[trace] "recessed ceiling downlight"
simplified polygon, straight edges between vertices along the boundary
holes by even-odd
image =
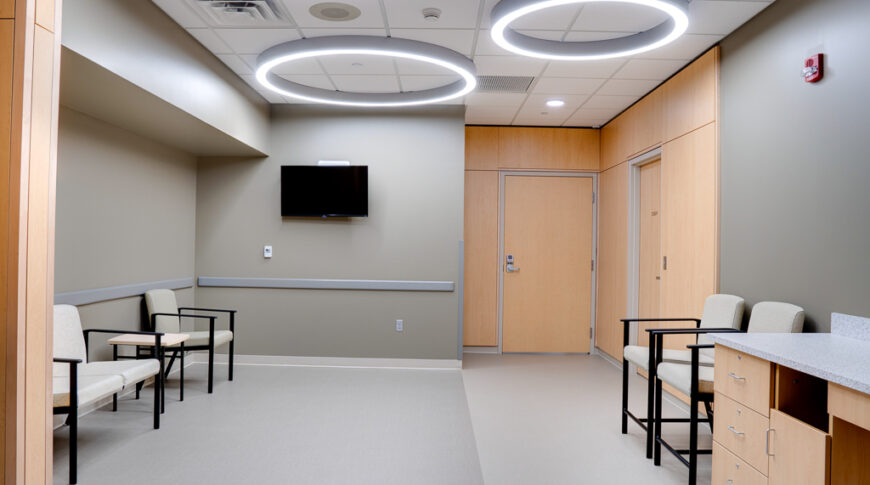
[[[492,24],[491,37],[496,44],[509,51],[524,56],[554,60],[594,60],[628,56],[656,49],[673,41],[682,35],[688,29],[688,0],[501,0],[493,9],[491,15]],[[654,8],[667,14],[670,18],[660,24],[645,31],[622,37],[612,39],[580,42],[564,42],[547,40],[525,35],[510,28],[511,24],[521,18],[542,10],[566,5],[596,3],[602,2],[626,3]]]
[[[355,6],[343,3],[335,2],[324,2],[313,5],[309,9],[309,13],[319,19],[327,21],[347,21],[356,19],[361,15],[361,11]]]
[[[474,90],[476,84],[475,67],[472,61],[459,53],[443,47],[413,40],[367,36],[330,36],[301,39],[276,45],[261,53],[257,59],[256,80],[266,88],[282,95],[308,102],[348,106],[369,107],[394,107],[430,104],[445,101],[463,96]],[[290,81],[273,73],[273,69],[280,65],[300,60],[338,55],[379,56],[411,60],[436,65],[459,75],[461,79],[446,85],[425,90],[388,93],[370,93],[337,91],[311,87]]]

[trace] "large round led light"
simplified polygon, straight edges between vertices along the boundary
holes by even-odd
[[[491,36],[495,43],[506,50],[525,56],[555,60],[594,60],[628,56],[652,50],[668,44],[683,34],[688,29],[688,18],[687,14],[688,0],[501,0],[493,9],[491,15],[492,23]],[[648,30],[627,36],[605,40],[578,42],[563,42],[541,39],[521,34],[510,28],[510,24],[523,17],[544,9],[572,4],[584,4],[594,2],[613,2],[633,4],[650,7],[666,13],[670,18],[664,22]]]
[[[258,56],[256,78],[263,86],[282,95],[309,102],[349,106],[374,107],[392,107],[431,104],[464,96],[476,87],[475,67],[472,61],[461,54],[446,48],[421,42],[404,39],[367,36],[330,36],[302,39],[280,44],[269,48]],[[333,55],[371,55],[413,60],[439,66],[459,75],[462,79],[443,86],[424,90],[390,93],[365,93],[338,91],[317,88],[293,82],[275,74],[272,70],[279,65],[299,60]]]

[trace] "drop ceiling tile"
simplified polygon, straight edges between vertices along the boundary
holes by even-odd
[[[362,15],[356,19],[345,21],[329,21],[318,19],[309,12],[309,8],[320,1],[318,0],[303,1],[299,0],[282,0],[284,4],[293,18],[297,25],[303,28],[315,28],[319,27],[334,28],[384,28],[383,17],[378,0],[345,0],[345,3],[351,4],[359,9]]]
[[[642,96],[653,90],[660,82],[656,80],[637,80],[611,79],[603,85],[597,94],[606,95],[621,95]]]
[[[419,41],[437,45],[456,51],[467,57],[471,56],[474,38],[474,30],[442,29],[397,29],[391,28],[391,35],[394,37]]]
[[[283,77],[293,82],[312,87],[330,90],[334,90],[335,88],[326,75],[284,75]]]
[[[204,28],[208,27],[201,17],[194,12],[186,3],[176,0],[152,0],[155,4],[180,25],[185,28]]]
[[[513,54],[497,45],[491,38],[489,30],[480,30],[478,34],[477,44],[475,54],[475,56],[484,55],[513,55]]]
[[[588,78],[609,78],[628,61],[624,59],[605,59],[607,60],[587,61],[551,61],[542,75],[545,77],[565,77]]]
[[[417,91],[436,88],[445,86],[459,80],[459,76],[400,76],[400,81],[403,91]]]
[[[466,103],[469,107],[482,108],[494,108],[513,109],[514,111],[520,107],[527,97],[526,93],[487,93],[473,92],[466,97]]]
[[[571,4],[543,9],[520,18],[515,21],[511,24],[511,28],[518,30],[567,30],[581,8],[577,4],[569,5]]]
[[[587,102],[583,104],[582,109],[613,109],[620,112],[635,102],[641,97],[637,96],[602,95],[597,94],[590,98]]]
[[[727,35],[757,14],[772,3],[767,1],[722,1],[694,0],[689,5],[689,13],[690,21],[687,33],[714,34]]]
[[[611,109],[593,109],[581,108],[571,115],[565,122],[565,126],[590,126],[592,127],[601,126],[607,122],[620,112],[619,110]]]
[[[632,59],[631,59],[612,77],[615,79],[640,79],[665,80],[673,74],[681,69],[686,63],[681,60]]]
[[[390,92],[398,92],[399,88],[398,81],[396,76],[388,76],[378,75],[372,76],[350,75],[337,75],[331,77],[338,89],[342,91],[367,93]]]
[[[510,107],[485,107],[467,106],[466,111],[465,120],[467,124],[492,125],[510,125],[513,118],[516,113],[517,109]]]
[[[216,56],[234,72],[238,74],[253,74],[253,71],[250,66],[239,57],[239,56],[231,54],[217,54]]]
[[[336,55],[319,57],[319,61],[328,75],[395,75],[395,69],[392,58],[382,56],[364,55]]]
[[[561,41],[565,34],[565,30],[519,30],[519,33],[532,37],[540,39],[555,41]]]
[[[428,63],[406,59],[395,59],[396,66],[400,75],[423,75],[436,76],[445,75],[450,72],[444,68]]]
[[[220,38],[210,29],[186,29],[190,34],[205,47],[213,53],[218,54],[232,54],[233,52],[229,45]]]
[[[356,28],[352,29],[342,28],[304,28],[301,29],[304,36],[308,38],[331,36],[337,36],[358,35],[365,36],[386,37],[386,30],[383,28]]]
[[[521,124],[559,126],[587,99],[587,96],[578,95],[560,96],[560,99],[565,100],[565,105],[560,108],[553,108],[545,106],[548,99],[552,99],[552,96],[544,95],[533,95],[529,96],[525,103],[521,108],[516,117],[513,124]]]
[[[570,42],[579,42],[603,40],[607,40],[626,36],[632,34],[625,32],[599,31],[571,31],[566,34],[565,41]]]
[[[562,125],[566,119],[566,116],[555,114],[546,114],[520,111],[515,117],[512,125],[519,126],[538,126],[557,127]]]
[[[484,0],[484,5],[483,14],[480,20],[480,29],[489,29],[491,25],[491,14],[492,9],[500,0]]]
[[[529,76],[538,76],[545,65],[547,61],[539,59],[517,56],[477,56],[474,60],[477,67],[477,75]]]
[[[707,49],[721,40],[724,36],[718,35],[685,34],[673,42],[657,49],[633,56],[634,58],[655,59],[679,59],[689,61],[695,58],[701,54]]]
[[[316,59],[301,59],[292,62],[283,64],[276,67],[273,72],[280,75],[310,75],[323,74],[323,71]],[[256,70],[258,55],[249,54],[238,56],[251,68],[252,72]]]
[[[299,39],[300,37],[296,29],[290,28],[285,28],[281,29],[215,29],[214,32],[233,49],[236,54],[258,54],[270,47],[280,43],[286,42]]]
[[[423,2],[404,0],[382,0],[386,10],[387,20],[391,28],[408,29],[406,28],[423,29],[441,28],[448,29],[456,28],[463,29],[473,29],[477,27],[477,23],[480,0],[442,0],[430,2]],[[433,22],[428,21],[423,18],[422,10],[429,7],[433,7],[441,10],[440,18]]]
[[[605,31],[628,32],[639,32],[647,30],[667,20],[668,15],[652,7],[614,2],[587,3],[571,29],[578,31]]]
[[[537,94],[592,94],[606,82],[606,79],[559,78],[545,78],[539,78],[532,91]]]

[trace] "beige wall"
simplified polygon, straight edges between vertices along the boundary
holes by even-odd
[[[196,159],[188,154],[153,142],[67,108],[61,108],[59,125],[55,270],[55,289],[57,293],[194,276],[194,245],[196,217]],[[139,297],[80,306],[84,326],[89,327],[140,329]],[[179,291],[179,301],[193,304],[193,289]]]
[[[154,4],[146,0],[75,0],[65,3],[63,15],[63,45],[175,106],[254,148],[263,152],[268,143],[269,108],[267,102]]]
[[[278,106],[273,107],[270,158],[261,159],[201,159],[198,172],[196,270],[198,276],[420,280],[458,281],[459,248],[463,223],[464,116],[462,107],[436,107],[424,110],[391,112]],[[196,288],[197,305],[238,308],[236,352],[243,354],[456,359],[459,292],[417,292]],[[328,220],[280,217],[280,165],[313,164],[322,159],[342,159],[369,166],[369,217]],[[273,245],[274,257],[265,261],[261,253],[265,244]],[[405,332],[395,332],[395,319],[405,319]]]

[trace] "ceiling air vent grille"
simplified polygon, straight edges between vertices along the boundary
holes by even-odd
[[[271,0],[189,0],[191,4],[206,22],[213,26],[263,27],[270,26],[284,26],[291,25],[290,18],[278,1]]]
[[[500,93],[526,93],[534,79],[532,76],[477,76],[477,80],[478,84],[476,90],[477,92]]]

